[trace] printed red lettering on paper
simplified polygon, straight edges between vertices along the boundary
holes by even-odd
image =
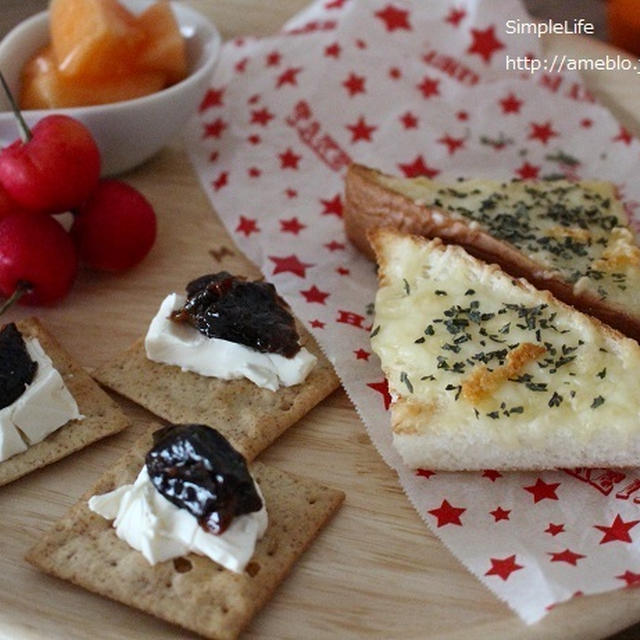
[[[296,35],[310,33],[317,31],[329,31],[336,28],[337,24],[336,20],[313,20],[297,28],[286,31],[287,35]]]
[[[596,489],[601,493],[606,496],[610,494],[615,485],[623,481],[626,476],[623,472],[615,470],[605,469],[583,468],[577,468],[573,469],[565,469],[565,472],[579,480],[583,481]]]
[[[312,110],[306,101],[302,100],[295,105],[291,114],[285,119],[286,123],[297,131],[301,141],[311,148],[322,161],[332,170],[338,172],[347,167],[352,162],[350,157],[329,134],[323,132],[321,124],[313,118]]]
[[[428,65],[440,70],[463,85],[472,86],[478,83],[480,79],[477,73],[465,65],[459,60],[451,56],[439,53],[432,48],[428,53],[423,56],[423,61]]]
[[[349,324],[358,328],[364,329],[363,324],[365,317],[359,314],[353,312],[342,310],[338,310],[338,317],[336,322],[340,323]]]

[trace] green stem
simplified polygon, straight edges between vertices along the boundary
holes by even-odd
[[[32,133],[28,125],[24,119],[2,72],[0,72],[0,82],[10,104],[18,123],[21,136],[24,141],[28,141],[32,139]]]
[[[33,290],[33,286],[29,281],[19,280],[16,285],[16,288],[12,294],[0,306],[0,316],[11,307],[24,295],[32,291]]]

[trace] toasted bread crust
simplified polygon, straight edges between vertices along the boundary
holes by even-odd
[[[353,163],[348,169],[345,179],[344,225],[347,236],[354,245],[371,260],[375,255],[367,236],[369,230],[385,227],[429,238],[440,238],[444,243],[462,246],[468,253],[485,262],[498,264],[508,274],[517,278],[524,278],[538,289],[548,291],[556,298],[598,319],[640,342],[640,318],[632,316],[624,309],[599,299],[589,292],[576,292],[572,285],[527,257],[511,244],[497,239],[481,229],[473,228],[463,220],[453,219],[443,209],[421,205],[381,184],[377,177],[383,174],[377,170]]]

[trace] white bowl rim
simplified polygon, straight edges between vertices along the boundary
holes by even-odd
[[[53,112],[73,117],[79,113],[88,114],[109,110],[115,111],[152,103],[169,97],[180,92],[189,85],[198,83],[206,75],[211,75],[212,70],[220,54],[221,46],[221,36],[214,23],[198,11],[187,5],[171,0],[170,4],[178,11],[196,19],[206,28],[206,37],[202,48],[211,47],[211,53],[201,65],[180,81],[170,86],[147,95],[132,99],[103,104],[60,108],[42,109],[25,109],[20,111],[31,118],[49,114]],[[44,10],[29,17],[17,24],[0,42],[0,60],[5,49],[13,44],[13,40],[17,39],[22,31],[28,30],[48,20],[49,10]],[[0,116],[12,111],[0,109]],[[175,14],[181,27],[179,16]]]

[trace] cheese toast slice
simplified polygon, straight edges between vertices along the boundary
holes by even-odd
[[[613,329],[555,299],[549,292],[537,290],[523,279],[515,279],[495,265],[489,265],[469,255],[461,247],[380,228],[369,233],[379,266],[380,287],[377,293],[371,343],[381,362],[393,401],[391,407],[393,442],[408,467],[449,470],[500,469],[544,469],[570,467],[617,467],[637,465],[640,460],[640,396],[637,392],[637,377],[640,370],[640,345]]]
[[[357,247],[368,255],[373,256],[366,234],[369,229],[384,226],[429,237],[439,237],[446,242],[458,244],[480,260],[497,263],[512,276],[524,277],[537,288],[549,290],[555,297],[599,319],[635,339],[640,341],[640,249],[636,244],[623,207],[612,184],[605,182],[570,182],[563,180],[516,180],[504,183],[485,180],[466,180],[447,185],[420,176],[412,179],[393,177],[359,165],[351,165],[346,177],[344,222],[347,234]]]

